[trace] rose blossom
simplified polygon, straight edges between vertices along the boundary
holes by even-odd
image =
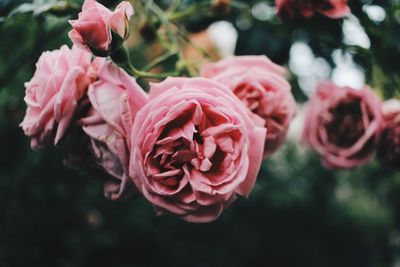
[[[56,145],[64,135],[77,108],[79,100],[85,95],[89,84],[94,81],[96,77],[96,73],[91,62],[92,54],[74,46],[70,49],[64,45],[58,50],[43,53],[36,65],[36,71],[31,81],[25,84],[26,90],[26,94],[24,99],[27,105],[27,111],[21,125],[26,135],[31,137],[31,146],[36,149],[44,146],[53,138]]]
[[[94,0],[85,0],[82,8],[82,12],[78,14],[78,19],[69,21],[73,28],[69,33],[69,36],[74,43],[82,47],[87,47],[91,49],[93,53],[99,56],[106,56],[116,50],[129,35],[129,20],[133,13],[133,7],[129,2],[123,1],[117,6],[114,13]]]
[[[261,163],[266,130],[263,126],[263,121],[258,117],[250,118],[248,110],[232,93],[228,88],[212,80],[201,78],[169,78],[160,84],[151,84],[149,101],[138,113],[133,124],[130,173],[138,190],[154,205],[159,214],[167,212],[174,213],[191,222],[209,222],[216,219],[227,206],[235,199],[236,195],[248,196],[254,185]]]
[[[128,176],[130,148],[130,138],[132,126],[135,116],[138,111],[147,101],[147,95],[136,82],[134,78],[130,77],[125,71],[115,65],[111,62],[107,62],[100,68],[98,81],[90,85],[88,92],[89,99],[92,106],[87,117],[80,120],[84,131],[90,138],[92,151],[95,157],[104,170],[117,179],[106,184],[105,190],[105,194],[112,199],[118,199],[127,187],[130,180]]]
[[[383,107],[382,109],[384,121],[384,128],[378,149],[378,158],[383,162],[394,167],[400,168],[400,101],[396,99],[391,99],[383,103]]]
[[[351,168],[365,164],[370,161],[379,139],[382,126],[381,102],[367,86],[359,90],[348,87],[339,87],[331,83],[326,82],[319,84],[315,95],[309,102],[306,111],[304,131],[304,138],[316,151],[322,155],[324,166],[331,168]]]
[[[213,64],[208,64],[203,67],[202,71],[202,75],[215,80],[228,86],[234,93],[254,114],[258,115],[264,119],[267,132],[264,153],[265,157],[270,155],[274,152],[284,143],[290,122],[294,117],[296,109],[296,103],[291,93],[291,89],[290,85],[282,76],[285,72],[284,68],[274,63],[265,56],[238,56],[225,59]]]
[[[347,4],[348,0],[276,0],[276,5],[278,16],[283,19],[289,19],[300,16],[305,17],[311,17],[315,15],[315,13],[320,13],[328,17],[335,19],[343,17],[349,13],[350,13],[350,9]]]

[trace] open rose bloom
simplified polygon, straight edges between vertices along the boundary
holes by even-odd
[[[36,70],[32,79],[25,84],[26,90],[25,101],[27,105],[27,111],[21,125],[26,135],[31,137],[31,144],[32,148],[40,148],[52,142],[56,145],[66,132],[82,98],[86,94],[89,84],[95,80],[97,74],[91,60],[92,54],[75,46],[70,49],[64,45],[60,49],[49,52],[44,52],[36,65]]]
[[[89,48],[96,56],[106,56],[114,51],[121,46],[123,41],[127,39],[129,35],[129,20],[133,13],[133,6],[128,2],[124,1],[119,4],[114,12],[111,11],[94,0],[85,0],[82,9],[77,20],[69,20],[73,28],[68,35],[75,44],[81,47]]]
[[[347,0],[275,0],[277,11],[280,18],[287,20],[296,17],[313,17],[316,13],[320,13],[326,16],[334,19],[341,18],[345,16],[350,13],[350,9],[347,4]]]
[[[265,126],[267,130],[266,140],[264,150],[265,158],[274,152],[284,143],[290,123],[294,117],[296,110],[296,104],[291,92],[290,84],[284,79],[285,69],[274,63],[265,56],[238,56],[228,58],[212,64],[205,65],[202,70],[202,75],[228,86],[232,91],[248,108],[254,115],[259,116],[265,120]]]
[[[147,96],[142,89],[136,82],[134,78],[130,77],[126,72],[110,62],[106,62],[100,69],[99,74],[99,80],[91,85],[88,92],[88,96],[92,107],[89,112],[88,116],[81,120],[84,132],[90,137],[91,145],[94,156],[107,173],[116,179],[112,180],[105,185],[105,195],[112,199],[118,199],[126,190],[130,182],[128,170],[130,151],[130,138],[133,122],[136,114],[140,108],[142,108],[147,101]]]
[[[137,188],[156,208],[159,214],[167,212],[174,213],[191,222],[209,222],[216,219],[227,206],[235,199],[236,195],[248,196],[254,186],[261,163],[266,131],[262,119],[249,116],[248,110],[233,94],[230,90],[221,84],[208,79],[196,78],[169,78],[160,84],[151,84],[149,102],[137,113],[134,123],[132,132],[130,174]]]
[[[330,168],[350,168],[362,165],[368,163],[372,157],[379,139],[382,127],[381,102],[369,88],[365,87],[360,90],[353,89],[349,87],[339,87],[331,83],[320,83],[313,98],[309,101],[306,112],[304,131],[304,139],[310,145],[322,156],[324,165]]]
[[[378,150],[378,158],[383,162],[396,168],[400,168],[400,101],[396,99],[391,99],[384,102],[382,110],[383,114],[384,122],[384,128]]]

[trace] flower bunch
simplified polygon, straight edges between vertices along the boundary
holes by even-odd
[[[123,2],[112,12],[94,0],[86,0],[78,19],[69,21],[73,28],[69,35],[75,45],[71,49],[65,46],[58,50],[43,53],[39,60],[34,77],[26,85],[27,114],[21,124],[26,134],[32,138],[32,147],[41,148],[51,143],[74,146],[73,153],[90,155],[90,159],[108,178],[105,184],[105,196],[117,200],[137,191],[154,205],[158,214],[173,213],[190,222],[208,222],[216,219],[238,196],[249,196],[255,183],[264,156],[269,156],[282,145],[291,120],[295,113],[295,103],[288,83],[284,77],[285,70],[264,56],[235,57],[212,64],[204,66],[202,77],[170,77],[161,83],[151,83],[149,93],[145,92],[129,73],[137,74],[129,61],[129,57],[122,45],[129,35],[129,19],[133,13],[133,7],[127,2]],[[70,165],[80,161],[69,161]],[[80,157],[71,154],[69,158]]]
[[[181,51],[171,51],[150,63],[148,68],[140,70],[135,68],[131,62],[129,53],[123,44],[129,38],[129,21],[134,12],[130,2],[121,2],[113,12],[94,0],[86,0],[77,20],[70,20],[72,28],[69,35],[74,44],[71,49],[64,45],[60,49],[43,53],[38,62],[32,79],[25,84],[27,111],[21,125],[26,135],[30,137],[32,148],[37,149],[53,144],[70,146],[68,165],[78,165],[89,170],[93,165],[106,179],[104,195],[113,200],[120,200],[132,194],[140,195],[153,204],[158,214],[173,213],[187,221],[201,223],[213,221],[239,196],[248,197],[254,187],[263,159],[267,159],[283,145],[291,122],[296,115],[296,104],[286,77],[286,69],[264,56],[232,56],[213,63],[204,64],[197,75],[185,60]],[[368,163],[377,147],[382,162],[394,164],[399,161],[400,106],[398,101],[391,101],[382,106],[380,101],[368,87],[358,90],[347,87],[342,88],[330,83],[321,83],[308,105],[304,133],[304,140],[322,155],[324,165],[331,168],[350,168]],[[300,1],[290,6],[308,18],[317,11],[331,17],[339,17],[349,11],[345,1]],[[168,17],[158,6],[149,5],[150,9],[157,17],[168,42],[179,48],[173,27],[168,24]],[[170,56],[177,56],[176,71],[169,73],[148,72]],[[163,81],[150,83],[148,93],[139,84],[135,78],[167,78]],[[276,1],[281,15],[290,1]],[[173,20],[186,16],[181,14],[169,18]]]

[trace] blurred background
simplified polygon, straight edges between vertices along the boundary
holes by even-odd
[[[343,171],[329,171],[322,167],[318,156],[300,143],[302,124],[302,105],[313,92],[317,81],[330,78],[339,85],[350,85],[357,88],[367,82],[383,99],[400,96],[400,0],[354,0],[349,3],[353,13],[342,20],[334,20],[318,15],[310,19],[298,19],[284,23],[277,18],[273,1],[232,1],[237,6],[228,12],[212,11],[184,22],[189,38],[209,51],[215,59],[233,54],[265,54],[274,61],[287,67],[290,73],[289,77],[299,108],[298,116],[293,123],[286,145],[263,164],[256,187],[248,200],[239,198],[216,222],[200,225],[187,223],[173,216],[156,217],[151,205],[141,198],[122,202],[113,202],[103,198],[103,185],[101,181],[68,169],[63,164],[64,148],[53,148],[38,152],[32,151],[19,125],[25,113],[24,94],[24,83],[32,77],[37,59],[44,50],[52,50],[70,42],[66,35],[70,29],[67,19],[76,17],[76,10],[55,10],[51,8],[61,1],[43,0],[28,1],[16,0],[0,0],[0,266],[118,266],[202,266],[341,267],[400,267],[400,172],[380,166],[376,161],[362,168]],[[157,45],[146,25],[146,16],[137,11],[132,23],[132,34],[129,44],[135,64],[142,67],[157,51]],[[179,7],[183,10],[198,1],[182,0]],[[184,49],[188,57],[199,57],[190,46]],[[119,1],[98,1],[111,7]],[[167,8],[171,1],[157,1],[162,7]],[[70,3],[80,6],[83,1],[71,0]]]

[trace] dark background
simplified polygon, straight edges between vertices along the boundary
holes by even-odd
[[[256,186],[249,199],[238,199],[216,222],[200,225],[187,223],[173,216],[156,217],[151,205],[141,198],[118,203],[103,198],[102,182],[66,168],[63,164],[64,148],[53,148],[38,152],[33,151],[19,126],[25,111],[23,83],[29,80],[34,71],[34,65],[42,51],[55,49],[67,41],[68,17],[46,13],[34,15],[30,12],[21,12],[9,18],[5,16],[23,1],[0,0],[0,266],[209,266],[332,267],[396,267],[400,262],[400,173],[374,162],[365,167],[344,171],[328,171],[321,166],[318,156],[308,150],[301,144],[289,141],[282,150],[264,163]],[[289,59],[289,50],[292,43],[300,39],[308,44],[316,55],[325,59],[333,66],[332,51],[337,48],[349,52],[365,72],[367,83],[376,88],[378,93],[385,98],[399,96],[400,75],[400,1],[351,1],[352,13],[357,16],[371,42],[370,49],[344,45],[340,20],[333,20],[320,16],[307,20],[300,19],[283,24],[275,17],[267,21],[259,21],[248,14],[235,11],[225,19],[234,22],[245,16],[253,26],[244,30],[238,27],[239,37],[236,54],[266,54],[276,62],[286,65]],[[386,11],[386,19],[380,23],[372,22],[361,9],[364,4],[381,5]],[[221,17],[210,15],[187,22],[187,29],[198,32]],[[292,75],[291,80],[294,92],[299,103],[307,100],[297,82],[296,76]],[[250,6],[258,1],[242,1]],[[112,6],[116,1],[102,1]],[[183,7],[192,3],[185,0]],[[45,4],[51,1],[37,1]]]

